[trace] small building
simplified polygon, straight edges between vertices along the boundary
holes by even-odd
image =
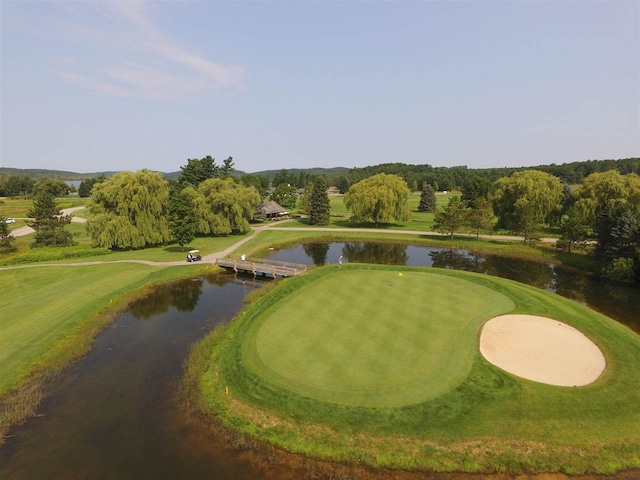
[[[340,190],[336,186],[332,186],[328,188],[327,193],[327,194],[331,195],[335,195],[340,194]]]
[[[274,201],[266,201],[258,207],[255,217],[257,219],[271,219],[284,217],[289,215],[289,212],[276,202]]]

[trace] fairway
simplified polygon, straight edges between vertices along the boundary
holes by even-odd
[[[456,278],[425,273],[386,271],[354,271],[344,272],[337,271],[281,300],[277,308],[253,329],[244,349],[249,367],[269,381],[308,397],[341,404],[374,407],[397,407],[436,398],[456,387],[469,375],[476,355],[477,332],[482,323],[492,317],[514,309],[514,303],[507,297],[491,289]]]

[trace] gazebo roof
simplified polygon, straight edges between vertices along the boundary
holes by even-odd
[[[265,201],[261,207],[262,212],[266,215],[271,215],[286,214],[289,212],[276,202],[274,201]]]

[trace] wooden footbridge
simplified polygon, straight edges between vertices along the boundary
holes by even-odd
[[[291,277],[306,272],[307,266],[303,264],[299,264],[288,262],[265,259],[256,259],[247,257],[243,259],[239,259],[228,257],[216,259],[217,265],[226,269],[235,271],[237,273],[246,273],[255,276],[262,276],[274,278]]]

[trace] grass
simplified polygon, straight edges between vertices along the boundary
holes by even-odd
[[[521,472],[610,473],[640,466],[640,406],[636,398],[640,387],[640,337],[625,327],[580,305],[544,291],[504,279],[463,272],[403,266],[401,279],[397,267],[347,265],[319,268],[302,277],[284,281],[269,294],[258,299],[231,323],[225,335],[218,333],[209,357],[200,356],[199,408],[210,413],[231,430],[305,456],[363,465],[414,470],[486,472],[494,471]],[[517,378],[485,362],[476,347],[480,321],[496,311],[542,315],[565,321],[589,336],[602,350],[609,366],[601,378],[592,385],[578,388],[554,387]],[[411,346],[411,336],[429,348],[459,348],[440,378]],[[320,368],[334,365],[321,351],[331,348],[355,374],[351,383],[336,372],[320,372]],[[445,325],[452,320],[445,311],[456,307],[464,314],[466,300],[451,285],[465,285],[463,292],[468,292],[470,312],[457,327]],[[442,305],[427,306],[417,303],[397,280],[420,284],[422,292],[434,291],[427,301]],[[377,386],[383,402],[361,393],[375,388],[377,379],[365,373],[375,367],[386,380]],[[398,365],[396,341],[409,350],[410,366]],[[435,398],[410,380],[426,382],[442,390]],[[405,332],[400,324],[405,321],[431,332]],[[332,318],[319,313],[337,303],[341,314]],[[482,302],[488,289],[497,300],[506,297],[510,302]],[[396,394],[385,389],[387,384],[407,391]],[[386,365],[395,362],[397,380]],[[375,322],[389,327],[384,335]],[[287,346],[281,333],[290,332]],[[277,358],[277,348],[289,363]],[[432,313],[421,317],[416,308]],[[351,354],[339,351],[348,344]],[[435,284],[443,281],[444,294]],[[362,298],[355,301],[354,288]],[[372,321],[362,323],[367,314]],[[371,351],[381,358],[371,359]],[[470,360],[457,358],[469,354]],[[348,332],[352,323],[356,332]]]
[[[413,272],[408,272],[401,277],[397,271],[358,271],[334,272],[279,301],[277,310],[271,312],[249,332],[247,359],[248,368],[269,381],[308,397],[340,404],[376,407],[398,407],[436,398],[456,387],[470,372],[474,359],[475,332],[482,322],[514,307],[508,298],[492,290],[451,277]],[[393,332],[395,336],[392,343],[388,339]]]
[[[106,255],[104,249],[96,249],[93,256],[86,252],[79,258],[65,258],[65,253],[69,249],[56,249],[61,251],[57,258],[51,258],[50,261],[68,263],[94,261],[143,260],[162,262],[169,262],[185,260],[187,251],[191,249],[200,249],[202,256],[224,250],[241,239],[242,235],[230,235],[222,237],[198,237],[183,249],[177,244],[160,245],[138,250],[122,251],[110,251]],[[0,266],[43,261],[38,258],[46,255],[42,251],[53,250],[48,248],[29,249],[29,245],[33,242],[33,234],[15,238],[14,244],[18,249],[18,254],[0,254]],[[83,247],[90,248],[91,240],[86,231],[86,225],[79,223],[72,223],[64,227],[74,234],[74,241]]]
[[[11,217],[18,217],[23,218],[28,216],[28,212],[33,208],[33,199],[14,198],[4,197],[0,197],[0,216]],[[56,199],[57,204],[59,209],[63,209],[81,206],[85,204],[88,199],[75,196],[70,196],[66,197],[61,197]]]

